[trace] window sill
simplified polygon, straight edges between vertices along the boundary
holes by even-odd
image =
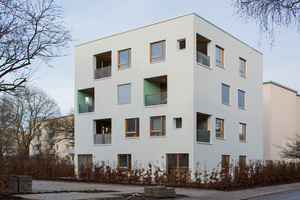
[[[225,66],[220,66],[216,65],[217,67],[225,70],[226,69]]]
[[[151,136],[148,138],[166,138],[165,134],[164,136]]]
[[[222,104],[228,106],[232,106],[230,104],[224,103],[222,101]]]
[[[129,103],[119,103],[121,104],[118,103],[117,105],[124,105],[131,104],[131,102]]]
[[[198,142],[197,140],[197,144],[212,145],[212,143],[210,141],[209,143],[205,142]]]
[[[166,60],[165,59],[163,60],[153,61],[152,63],[150,60],[150,64],[158,63],[161,62],[165,62]]]
[[[125,139],[139,139],[141,137],[125,137]]]
[[[247,77],[242,75],[239,76],[242,77],[246,79],[247,79]]]
[[[216,137],[217,140],[225,140],[225,138],[222,138]]]
[[[158,105],[154,105],[144,106],[144,108],[148,108],[159,107],[167,106],[167,104],[156,104]]]
[[[97,78],[98,79],[94,78],[94,81],[99,81],[104,80],[111,79],[112,76],[107,76],[109,77]]]
[[[78,115],[82,115],[93,114],[96,112],[94,111],[92,112],[87,112],[81,113],[77,113]]]
[[[197,64],[205,68],[212,70],[213,69],[209,66],[202,64],[198,62],[197,63]]]
[[[118,71],[129,69],[132,67],[130,65],[129,67],[119,68],[118,67]]]
[[[238,107],[240,110],[246,110],[246,108]]]
[[[246,143],[248,142],[245,140],[239,140],[239,142]]]
[[[93,144],[93,146],[112,146],[112,144]]]

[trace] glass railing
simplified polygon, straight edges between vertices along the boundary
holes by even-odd
[[[33,140],[33,145],[41,145],[41,141],[39,140],[35,140],[34,142]]]
[[[48,152],[48,154],[55,154],[55,150],[53,149],[49,149]]]
[[[55,139],[48,139],[47,143],[48,141],[48,144],[54,144],[55,143]]]
[[[107,133],[103,134],[94,134],[94,144],[111,144],[111,135],[110,133]]]
[[[34,150],[34,155],[38,155],[42,153],[41,152],[40,150]]]
[[[210,143],[210,131],[208,130],[197,129],[197,142],[201,142]]]
[[[70,154],[74,154],[75,152],[75,150],[70,148],[71,149],[67,149],[69,155]]]
[[[197,52],[197,62],[207,66],[210,67],[210,57],[198,51]]]
[[[167,104],[167,92],[163,92],[161,93],[151,94],[145,95],[145,105],[147,106],[156,105],[163,104]]]
[[[87,104],[83,103],[85,104],[79,104],[79,113],[93,112],[94,110],[94,105],[92,104]]]
[[[95,79],[105,78],[106,77],[110,77],[111,75],[111,66],[106,66],[108,67],[99,68],[95,69]]]

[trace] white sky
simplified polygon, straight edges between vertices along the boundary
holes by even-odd
[[[300,34],[293,30],[289,29],[282,29],[275,35],[275,47],[270,47],[268,39],[263,39],[258,47],[259,38],[258,27],[255,23],[245,24],[243,19],[233,16],[233,8],[231,0],[130,0],[56,0],[56,3],[61,6],[65,11],[65,17],[66,26],[72,30],[72,36],[75,41],[70,44],[69,55],[65,57],[54,59],[52,63],[53,68],[50,68],[45,65],[34,75],[32,82],[45,91],[55,99],[62,110],[62,114],[66,114],[74,104],[74,46],[85,42],[153,23],[193,12],[206,19],[220,28],[241,40],[264,54],[264,81],[272,80],[292,88],[300,91],[300,80],[297,75],[300,74],[300,55],[299,51],[300,43]]]

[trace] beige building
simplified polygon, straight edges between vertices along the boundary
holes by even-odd
[[[36,135],[34,139],[31,144],[32,148],[30,148],[30,155],[39,155],[43,153],[55,156],[55,158],[64,158],[70,161],[71,164],[74,164],[74,143],[75,141],[73,137],[65,133],[57,133],[57,132],[54,128],[50,128],[47,124]],[[74,122],[74,116],[66,116],[68,117],[64,117],[57,119],[60,120],[60,119],[67,120],[73,120]]]
[[[280,151],[280,147],[284,146],[288,139],[295,137],[295,133],[300,131],[300,97],[297,91],[273,81],[268,81],[263,84],[263,95],[264,117],[264,138],[263,147],[264,149],[263,154],[264,160],[277,160],[281,159]]]

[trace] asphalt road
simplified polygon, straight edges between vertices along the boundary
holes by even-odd
[[[300,190],[298,191],[296,191],[285,193],[274,195],[259,199],[262,200],[300,200]]]

